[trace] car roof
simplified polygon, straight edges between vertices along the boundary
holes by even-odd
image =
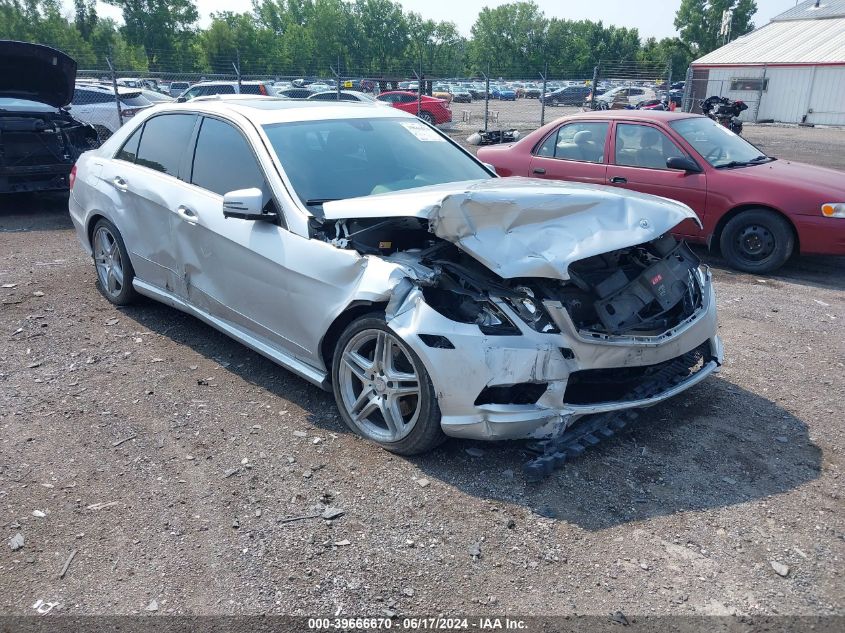
[[[77,81],[75,84],[75,89],[92,90],[112,94],[114,94],[114,89],[112,85],[85,81]],[[121,85],[117,85],[119,95],[132,94],[139,94],[141,90],[140,86],[135,88]]]
[[[238,85],[238,81],[218,80],[204,80],[206,81],[201,81],[194,84],[190,87],[201,86],[231,85]],[[252,85],[257,84],[270,83],[266,82],[257,80],[242,80],[240,84]]]
[[[185,103],[161,103],[156,106],[156,113],[161,114],[167,112],[177,113],[186,111],[229,116],[233,114],[243,116],[258,125],[288,122],[331,119],[368,118],[395,118],[400,117],[416,120],[415,116],[394,108],[386,108],[376,103],[281,99],[275,97],[231,95],[230,98],[216,97],[198,98]]]
[[[671,121],[689,118],[697,118],[703,116],[701,115],[677,111],[678,112],[647,110],[633,110],[624,109],[620,110],[600,110],[578,113],[561,118],[568,120],[588,118],[589,119],[619,119],[651,121]]]

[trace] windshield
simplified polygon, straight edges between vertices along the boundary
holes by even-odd
[[[451,182],[491,178],[490,174],[481,165],[450,142],[438,132],[420,121],[412,118],[374,118],[308,121],[267,125],[264,129],[277,156],[300,199],[309,206],[317,206],[326,201],[350,198]]]
[[[742,166],[762,162],[769,158],[753,145],[720,124],[707,117],[695,117],[673,121],[669,125],[679,134],[712,166],[717,168],[722,167]]]

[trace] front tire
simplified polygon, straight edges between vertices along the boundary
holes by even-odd
[[[788,221],[776,213],[765,209],[751,209],[740,213],[731,219],[725,226],[720,237],[720,246],[722,254],[732,268],[749,273],[764,274],[773,272],[782,266],[793,253],[795,240],[792,228]]]
[[[435,118],[430,112],[426,111],[421,111],[419,116],[422,120],[431,125],[435,125]]]
[[[421,360],[386,324],[382,314],[372,313],[353,321],[341,335],[335,348],[332,366],[333,389],[337,405],[344,422],[357,434],[392,452],[403,455],[411,455],[427,452],[446,440],[440,425],[441,415],[433,385]]]
[[[111,303],[121,306],[130,304],[137,298],[137,294],[132,285],[135,276],[134,271],[121,235],[114,224],[105,219],[101,219],[95,224],[92,234],[92,246],[94,262],[98,280],[97,284],[100,291]]]

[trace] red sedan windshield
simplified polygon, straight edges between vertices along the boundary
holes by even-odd
[[[741,137],[711,119],[704,117],[693,117],[670,122],[670,126],[688,142],[712,166],[716,168],[751,165],[763,162],[769,158],[753,145]]]

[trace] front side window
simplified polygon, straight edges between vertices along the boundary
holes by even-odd
[[[684,153],[661,131],[651,126],[621,123],[616,126],[615,165],[659,169],[667,169],[667,160],[672,157],[685,157]]]
[[[548,137],[539,148],[536,155],[551,158],[597,163],[604,163],[605,146],[609,123],[605,122],[574,122],[562,126],[559,130]]]
[[[196,115],[184,114],[167,114],[151,118],[144,124],[144,131],[139,145],[136,164],[176,177],[181,177],[179,170],[183,155],[184,149],[188,146],[196,120]]]
[[[211,118],[204,118],[200,130],[195,149],[191,183],[222,196],[227,192],[255,187],[264,190],[264,177],[255,157],[243,135],[230,124]]]
[[[343,199],[444,183],[491,178],[490,174],[479,163],[437,132],[418,120],[407,118],[374,118],[309,121],[268,125],[263,128],[296,193],[307,205],[317,206],[326,200]]]

